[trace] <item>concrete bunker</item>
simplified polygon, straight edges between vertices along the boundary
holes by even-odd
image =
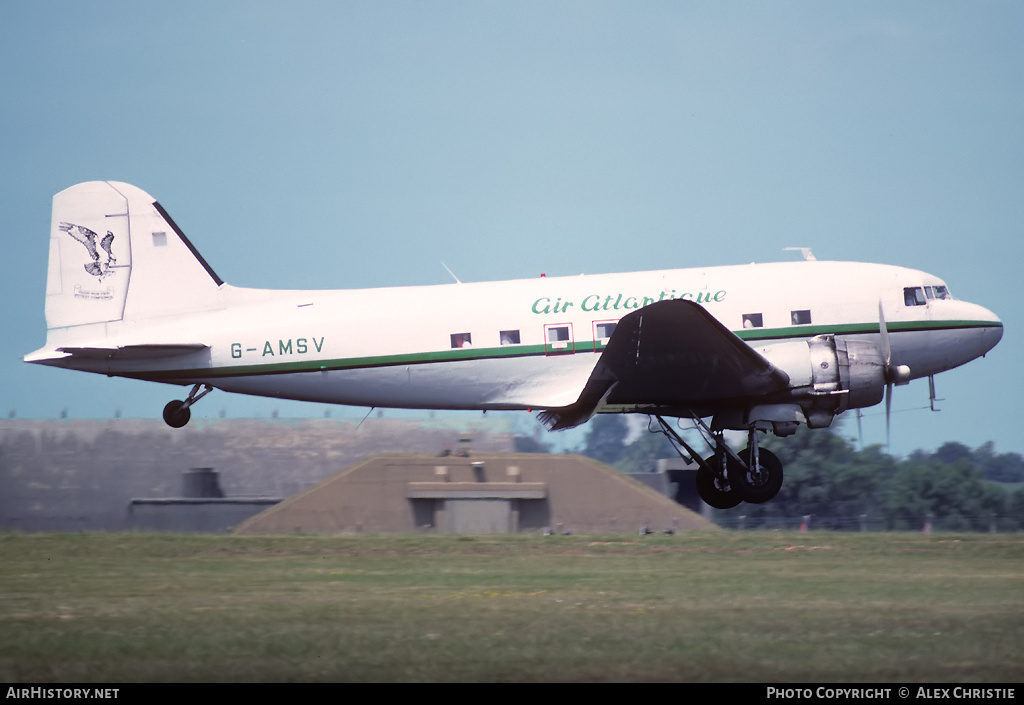
[[[656,491],[599,462],[577,455],[494,453],[469,457],[404,454],[375,455],[352,465],[303,492],[264,511],[241,524],[235,533],[248,534],[289,533],[394,533],[420,531],[453,534],[608,532],[646,530],[651,531],[705,530],[715,528],[713,523]]]

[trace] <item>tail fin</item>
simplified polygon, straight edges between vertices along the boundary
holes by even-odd
[[[198,253],[162,207],[143,191],[133,186],[117,182],[88,182],[73,186],[57,194],[53,201],[46,307],[47,328],[52,329],[146,319],[206,309],[214,305],[217,290],[223,283]]]

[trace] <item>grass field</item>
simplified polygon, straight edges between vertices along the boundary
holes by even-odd
[[[0,682],[311,681],[464,681],[1019,682],[1024,679],[1024,535],[875,534],[725,532],[668,536],[336,537],[251,537],[135,534],[0,534]]]

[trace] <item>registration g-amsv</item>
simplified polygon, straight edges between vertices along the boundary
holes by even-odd
[[[585,312],[634,310],[660,301],[678,299],[693,301],[702,304],[724,301],[726,290],[720,290],[715,292],[703,291],[697,293],[685,292],[678,294],[674,288],[670,291],[661,291],[657,298],[646,296],[626,296],[622,293],[605,295],[593,294],[584,297],[579,304],[580,309]],[[531,309],[534,314],[562,313],[574,306],[575,302],[559,297],[552,301],[551,297],[540,297],[533,304]]]
[[[231,356],[236,359],[242,357],[246,353],[256,354],[260,357],[290,355],[303,355],[315,351],[319,353],[323,350],[325,337],[318,338],[314,337],[307,338],[303,337],[292,339],[280,339],[276,341],[268,340],[263,341],[262,346],[246,347],[237,342],[231,344]]]

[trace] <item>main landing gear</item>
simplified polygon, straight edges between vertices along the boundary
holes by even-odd
[[[737,454],[724,443],[722,431],[712,432],[697,419],[706,442],[714,448],[714,454],[702,459],[661,416],[655,416],[663,431],[684,459],[697,463],[696,488],[702,500],[710,506],[721,509],[733,508],[743,501],[751,503],[764,503],[776,496],[783,482],[783,470],[781,462],[771,451],[759,448],[757,430],[752,427],[749,432],[749,443],[746,449]],[[690,457],[686,459],[679,447],[686,450]]]
[[[190,407],[201,398],[214,390],[209,385],[195,384],[185,400],[173,400],[166,405],[163,410],[163,418],[166,423],[173,428],[180,428],[184,426],[189,422],[191,414]]]

